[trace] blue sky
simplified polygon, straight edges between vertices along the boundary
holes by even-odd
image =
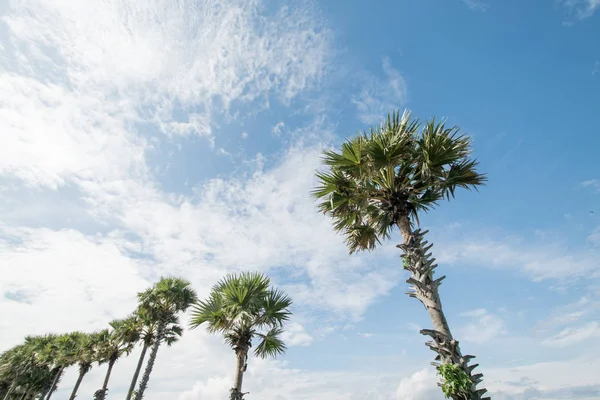
[[[392,110],[409,108],[419,119],[444,118],[474,137],[474,154],[490,181],[480,192],[464,192],[421,219],[446,279],[440,291],[451,326],[465,353],[475,355],[493,399],[592,399],[600,397],[598,338],[600,334],[600,158],[595,115],[600,104],[600,4],[597,0],[516,1],[439,0],[358,2],[306,1],[287,6],[281,1],[235,1],[11,0],[0,3],[0,304],[0,339],[2,348],[17,344],[25,334],[104,328],[108,320],[126,315],[135,306],[135,294],[162,274],[176,274],[190,279],[202,297],[224,273],[250,269],[266,272],[295,299],[294,316],[288,330],[289,353],[274,362],[251,359],[245,384],[251,398],[286,399],[418,400],[441,399],[429,351],[417,331],[430,326],[422,305],[404,294],[406,286],[395,238],[375,253],[348,256],[342,238],[332,233],[329,219],[317,213],[309,194],[322,150],[376,123]],[[212,399],[225,396],[233,378],[234,355],[220,340],[199,330],[187,332],[177,346],[161,351],[147,398]],[[136,355],[118,363],[109,398],[124,393]],[[99,366],[84,381],[82,392],[98,389],[104,370]],[[71,370],[62,382],[65,394],[77,375]]]

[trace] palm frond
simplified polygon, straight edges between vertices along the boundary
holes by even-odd
[[[255,356],[263,358],[269,357],[273,358],[284,353],[285,353],[287,347],[281,338],[281,334],[284,333],[282,329],[278,327],[274,327],[264,334],[259,333],[255,334],[260,338],[259,342],[254,351]]]

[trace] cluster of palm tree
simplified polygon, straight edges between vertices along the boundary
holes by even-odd
[[[431,120],[423,124],[407,113],[391,113],[385,122],[344,142],[340,151],[325,150],[323,160],[328,170],[316,173],[320,184],[312,193],[320,202],[319,209],[333,218],[335,230],[344,233],[350,253],[376,249],[397,227],[401,235],[402,267],[410,273],[408,295],[422,302],[430,317],[434,329],[422,329],[421,333],[432,338],[427,344],[437,355],[434,364],[442,378],[440,385],[445,395],[455,400],[484,400],[485,389],[476,389],[483,375],[471,373],[477,365],[468,365],[473,356],[463,355],[451,331],[441,303],[439,287],[445,276],[434,277],[436,265],[425,237],[427,232],[420,229],[419,215],[436,207],[440,201],[453,199],[457,188],[472,189],[485,183],[486,176],[477,172],[477,161],[471,157],[471,141],[456,128]],[[24,343],[0,354],[0,393],[6,399],[49,399],[59,382],[65,368],[77,365],[80,373],[70,399],[74,399],[81,381],[94,363],[109,364],[103,386],[94,395],[94,399],[104,399],[113,366],[122,355],[128,354],[137,343],[142,343],[142,353],[125,400],[142,400],[161,343],[172,344],[182,335],[178,314],[193,305],[191,327],[206,326],[209,333],[220,333],[235,353],[237,362],[234,387],[230,390],[230,400],[243,400],[242,382],[253,340],[258,340],[253,354],[260,357],[273,357],[283,353],[286,347],[281,338],[284,322],[289,320],[291,301],[282,291],[272,288],[268,277],[258,273],[241,273],[227,276],[215,285],[206,301],[198,301],[188,282],[175,278],[165,278],[139,295],[139,307],[127,319],[110,322],[110,329],[90,334],[77,332],[63,335],[48,335],[26,338]],[[148,348],[152,350],[137,392],[135,387]]]
[[[286,294],[272,287],[269,278],[260,273],[243,272],[239,274],[230,274],[214,285],[207,300],[199,301],[189,282],[179,278],[163,278],[150,288],[138,294],[138,305],[136,310],[124,319],[111,321],[108,329],[88,334],[79,332],[59,335],[26,336],[24,343],[11,348],[0,355],[0,400],[49,400],[55,391],[66,368],[77,366],[79,374],[69,399],[74,400],[84,377],[96,363],[100,365],[107,364],[103,386],[93,394],[94,400],[105,400],[113,367],[122,356],[129,355],[137,344],[142,347],[138,363],[126,395],[126,400],[142,400],[161,344],[172,345],[181,337],[183,330],[179,321],[179,315],[193,305],[191,328],[206,326],[208,333],[220,333],[228,345],[234,350],[237,360],[234,386],[230,391],[230,400],[242,400],[246,393],[242,393],[242,380],[247,367],[248,355],[254,340],[258,340],[254,349],[254,355],[261,358],[274,357],[285,352],[286,346],[281,338],[284,323],[289,320],[292,301]],[[150,348],[150,353],[143,376],[136,391],[136,386],[147,352]]]
[[[186,311],[197,299],[196,294],[187,281],[179,278],[168,277],[161,279],[151,287],[138,294],[139,303],[136,310],[130,315],[123,319],[111,321],[108,329],[90,333],[74,332],[60,335],[52,334],[25,337],[24,342],[0,354],[0,398],[7,400],[49,400],[58,387],[61,377],[67,368],[77,365],[79,376],[68,399],[75,399],[81,383],[94,364],[107,365],[105,377],[101,388],[92,395],[95,400],[104,400],[107,394],[109,381],[114,365],[122,356],[130,354],[137,344],[141,344],[142,350],[127,396],[128,400],[135,394],[135,399],[142,400],[156,357],[159,346],[164,343],[170,346],[182,335],[182,329],[179,323],[179,313]],[[137,392],[133,392],[148,348],[152,349]]]
[[[419,215],[432,209],[442,200],[454,198],[456,188],[473,189],[485,183],[486,177],[476,171],[477,161],[471,157],[471,139],[459,133],[458,128],[446,126],[444,122],[437,122],[433,119],[423,124],[406,111],[391,113],[385,122],[344,142],[340,151],[326,150],[322,159],[327,169],[317,173],[319,184],[312,194],[320,201],[319,209],[333,218],[335,230],[343,233],[350,253],[374,249],[390,236],[396,227],[400,231],[402,243],[397,246],[402,250],[403,268],[410,273],[408,295],[419,300],[426,307],[434,329],[424,329],[420,332],[434,339],[426,344],[437,353],[435,365],[442,378],[440,385],[446,397],[458,400],[481,400],[486,390],[475,387],[482,379],[482,374],[471,374],[476,365],[468,365],[473,356],[462,355],[457,340],[453,337],[443,310],[438,289],[445,276],[435,278],[434,273],[437,265],[430,251],[432,245],[424,239],[427,232],[419,229]]]

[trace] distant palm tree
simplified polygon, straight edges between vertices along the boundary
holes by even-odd
[[[438,288],[444,277],[434,279],[435,261],[428,252],[431,247],[423,238],[426,232],[413,229],[413,222],[419,223],[418,215],[435,207],[441,200],[453,198],[457,188],[474,189],[485,183],[486,177],[476,171],[477,162],[469,157],[471,151],[469,138],[458,133],[458,129],[432,120],[423,125],[405,112],[401,117],[399,113],[393,114],[381,125],[343,143],[341,151],[325,151],[323,160],[329,171],[317,173],[320,184],[312,194],[321,201],[319,208],[334,219],[334,230],[344,232],[350,253],[363,250],[372,250],[384,240],[389,238],[395,227],[399,229],[403,242],[399,247],[403,250],[404,267],[411,275],[407,282],[411,285],[410,296],[420,300],[429,313],[434,329],[420,331],[434,339],[429,346],[438,353],[437,361],[459,367],[472,383],[468,396],[470,400],[480,399],[485,389],[476,390],[476,385],[481,379],[481,374],[471,375],[474,366],[467,366],[470,356],[462,356],[457,342],[453,337],[443,311]]]
[[[282,292],[270,287],[270,279],[259,273],[242,273],[238,275],[228,275],[213,287],[208,299],[199,302],[193,307],[192,314],[191,327],[195,328],[206,323],[206,328],[209,333],[221,333],[229,346],[235,351],[237,360],[236,374],[234,386],[230,392],[230,400],[239,400],[243,399],[242,385],[243,375],[247,367],[248,352],[252,345],[252,339],[258,338],[259,342],[254,351],[255,355],[263,358],[268,357],[274,357],[285,352],[286,347],[281,337],[283,330],[283,323],[288,320],[291,314],[289,308],[292,303],[291,299]]]
[[[80,334],[79,332],[75,332],[56,336],[54,340],[48,343],[44,350],[46,359],[53,367],[54,379],[50,387],[45,400],[49,400],[57,388],[59,382],[66,368],[72,365],[75,361],[75,356],[77,348],[78,338]]]
[[[173,329],[173,326],[178,324],[178,319],[177,315],[181,312],[185,312],[197,299],[196,293],[191,287],[190,282],[180,278],[171,277],[161,278],[153,287],[152,287],[138,294],[139,301],[138,314],[150,321],[155,321],[156,325],[156,331],[152,342],[152,346],[148,362],[140,383],[136,396],[136,400],[142,400],[149,381],[150,375],[154,366],[160,344],[164,341],[166,332]],[[181,334],[180,327],[177,333]]]
[[[139,333],[136,329],[135,322],[135,317],[129,317],[122,320],[115,320],[110,322],[111,330],[106,329],[98,333],[96,358],[99,364],[107,363],[108,365],[102,388],[96,391],[94,395],[94,400],[104,400],[106,396],[109,381],[114,365],[122,355],[129,354],[135,344],[139,339]]]
[[[127,395],[126,400],[131,400],[135,393],[135,388],[145,357],[148,348],[154,344],[159,323],[159,321],[155,319],[143,309],[138,309],[136,316],[142,346],[142,350]],[[178,319],[175,315],[171,320],[167,320],[166,327],[163,336],[163,342],[169,346],[170,346],[176,342],[182,334],[182,329],[178,324]]]
[[[101,332],[97,332],[90,334],[81,334],[78,339],[76,352],[74,357],[78,367],[79,375],[71,394],[69,400],[74,400],[76,396],[81,383],[85,375],[91,370],[93,363],[97,361],[97,347],[103,337]]]

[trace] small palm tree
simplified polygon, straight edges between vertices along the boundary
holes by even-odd
[[[242,385],[243,375],[247,367],[248,352],[252,345],[253,339],[258,338],[259,342],[254,351],[255,355],[262,358],[274,357],[285,352],[286,347],[281,337],[283,330],[283,323],[288,320],[291,314],[289,308],[292,303],[291,299],[282,292],[270,287],[270,279],[259,273],[242,273],[238,275],[228,275],[213,287],[208,299],[199,302],[193,307],[191,325],[192,329],[206,323],[206,328],[209,333],[221,333],[224,337],[225,341],[236,353],[237,362],[235,382],[230,395],[230,400],[239,400],[243,399]]]
[[[55,337],[52,341],[48,342],[43,352],[42,353],[47,363],[53,366],[54,379],[47,393],[46,400],[49,400],[58,387],[58,383],[62,377],[64,370],[75,362],[75,355],[77,348],[78,338],[80,334],[78,331],[73,333],[60,335]]]
[[[151,351],[146,368],[136,395],[136,400],[142,400],[149,381],[150,376],[154,366],[160,344],[165,341],[165,333],[178,324],[178,319],[177,315],[181,312],[185,312],[197,299],[196,293],[191,287],[190,282],[180,278],[171,277],[161,278],[153,287],[152,287],[138,294],[139,301],[139,305],[137,313],[148,321],[155,321],[156,325],[156,331],[153,339]],[[180,328],[174,330],[181,334]]]
[[[74,400],[76,396],[81,383],[84,377],[92,368],[93,363],[97,361],[97,347],[102,337],[100,332],[89,334],[80,334],[77,343],[77,347],[74,358],[78,366],[79,375],[69,399]]]
[[[108,388],[109,381],[114,365],[120,357],[131,352],[135,344],[139,339],[139,333],[136,328],[134,316],[121,320],[115,320],[110,322],[111,330],[107,329],[99,332],[96,337],[97,343],[96,360],[101,364],[107,363],[108,366],[102,388],[96,391],[94,395],[94,399],[101,400],[105,399]]]
[[[153,319],[153,315],[148,313],[143,309],[139,309],[136,313],[138,328],[142,346],[142,350],[127,394],[126,400],[131,400],[136,394],[135,388],[145,357],[147,350],[155,343],[159,322],[155,319]],[[169,346],[173,345],[181,336],[183,329],[178,325],[178,320],[177,316],[172,316],[170,320],[168,319],[163,335],[163,342]]]
[[[459,367],[473,383],[469,399],[480,399],[485,389],[476,390],[475,386],[481,379],[481,375],[470,376],[473,368],[466,365],[470,357],[463,357],[456,341],[453,337],[442,309],[438,288],[444,277],[434,279],[435,260],[428,251],[431,247],[423,238],[426,232],[413,229],[414,223],[419,224],[419,213],[431,210],[442,200],[453,198],[457,188],[472,189],[484,184],[486,177],[476,171],[477,162],[469,157],[471,151],[469,138],[458,133],[458,129],[432,120],[423,125],[405,112],[401,117],[398,112],[388,116],[388,120],[381,125],[343,143],[341,151],[325,151],[323,160],[328,170],[317,174],[320,184],[312,194],[321,201],[319,209],[334,219],[334,230],[344,233],[350,253],[373,249],[384,240],[390,238],[392,232],[397,226],[404,242],[399,246],[403,251],[404,268],[412,274],[407,282],[411,285],[410,295],[421,301],[429,313],[434,329],[420,332],[433,337],[430,347],[438,353],[437,360],[444,364],[451,364]]]

